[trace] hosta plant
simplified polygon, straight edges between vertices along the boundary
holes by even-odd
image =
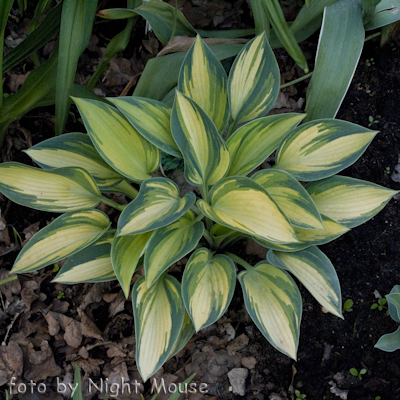
[[[34,208],[63,214],[35,235],[21,251],[12,272],[27,273],[69,257],[53,281],[62,283],[95,282],[118,280],[127,298],[134,271],[143,264],[145,273],[132,287],[132,297],[136,337],[136,363],[143,379],[147,380],[173,355],[182,348],[194,333],[218,320],[230,305],[237,278],[242,288],[245,304],[250,316],[271,345],[296,360],[303,301],[292,274],[304,285],[324,308],[338,317],[342,317],[341,293],[338,278],[332,263],[316,246],[333,240],[378,213],[396,192],[361,180],[335,175],[356,161],[365,150],[377,132],[348,122],[330,119],[313,121],[299,126],[305,114],[289,113],[265,117],[278,96],[280,80],[279,68],[264,33],[247,43],[233,64],[229,76],[208,47],[198,37],[189,51],[181,68],[173,108],[152,99],[133,97],[109,98],[113,106],[92,100],[75,98],[88,134],[70,133],[43,142],[26,151],[42,169],[11,162],[0,165],[0,190],[16,203]],[[184,178],[194,190],[182,193],[177,184],[167,177],[151,176],[159,169],[161,152],[184,160]],[[267,259],[252,266],[236,254],[232,243],[242,238],[252,238],[269,250]],[[122,211],[116,227],[111,227],[108,216],[95,208],[101,201]],[[171,265],[191,252],[180,282],[167,271]],[[127,206],[118,204],[100,193],[112,191],[125,193],[133,199]],[[275,164],[272,169],[262,169],[252,174],[276,150]]]
[[[383,335],[378,341],[375,345],[375,347],[381,350],[388,352],[392,352],[396,350],[400,349],[400,325],[395,332],[388,334]],[[388,307],[389,314],[395,322],[400,323],[400,285],[395,285],[392,289],[390,293],[386,296]]]

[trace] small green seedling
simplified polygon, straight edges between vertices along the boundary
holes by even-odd
[[[375,400],[381,400],[381,396],[377,396],[376,395]]]
[[[14,243],[18,245],[18,244],[22,244],[22,239],[20,235],[16,229],[15,229],[13,225],[9,224],[8,227],[9,225],[12,229],[14,237]]]
[[[379,120],[375,120],[373,116],[370,115],[368,118],[369,122],[368,127],[370,127],[375,124],[379,123]]]
[[[52,272],[58,272],[60,268],[58,264],[57,263],[55,264],[54,265]]]
[[[385,174],[389,175],[391,171],[390,172],[390,167],[388,166],[386,167],[384,173],[385,171]]]
[[[65,298],[65,295],[63,291],[59,291],[59,293],[57,297],[57,299],[60,299],[58,300]]]
[[[387,306],[386,308],[387,301],[386,298],[380,298],[382,299],[378,299],[378,301],[373,303],[370,308],[371,308],[371,310],[377,309],[380,311],[386,310],[386,314],[389,315],[389,311]]]
[[[353,310],[352,306],[353,308],[354,303],[352,299],[347,299],[343,305],[343,313],[346,312],[352,312]]]
[[[374,58],[371,58],[366,60],[366,66],[368,67],[372,67],[370,66],[375,65]]]
[[[362,380],[362,375],[366,374],[367,370],[364,368],[359,371],[355,368],[351,368],[349,371],[351,375],[352,375],[359,378],[359,380]]]
[[[295,390],[295,392],[296,400],[301,400],[306,398],[306,395],[301,393],[299,390]]]

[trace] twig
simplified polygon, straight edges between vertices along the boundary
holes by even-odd
[[[10,324],[7,326],[7,330],[6,334],[2,343],[2,346],[6,346],[6,342],[9,334],[17,318],[19,317],[20,313],[21,312],[17,312],[14,317]]]
[[[123,96],[127,96],[128,93],[131,88],[136,81],[137,79],[142,73],[140,72],[131,78],[131,79],[127,84],[119,96],[119,97]]]

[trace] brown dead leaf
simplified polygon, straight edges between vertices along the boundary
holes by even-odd
[[[31,71],[26,72],[28,73],[22,74],[10,74],[10,80],[9,78],[8,86],[11,92],[14,93],[18,91],[18,90],[24,83]]]
[[[61,369],[55,362],[53,352],[49,345],[47,341],[43,340],[40,345],[40,351],[35,351],[34,346],[31,342],[27,346],[23,346],[23,349],[26,356],[24,366],[24,378],[28,380],[38,381],[47,379],[49,377],[53,377],[57,376],[61,373]]]
[[[107,282],[103,282],[101,283],[97,283],[93,285],[89,291],[80,305],[80,309],[84,310],[91,304],[100,302],[102,299],[104,294],[108,291],[109,287],[109,283]]]
[[[8,346],[0,346],[0,386],[4,385],[7,383],[9,383],[11,378],[14,377],[17,379],[22,375],[23,367],[23,353],[21,349],[15,341],[10,341]]]
[[[84,312],[78,309],[81,318],[81,322],[75,320],[62,314],[50,311],[43,311],[43,314],[49,327],[49,334],[53,336],[59,332],[59,327],[64,330],[64,341],[70,346],[74,348],[78,348],[82,341],[83,336],[96,339],[102,340],[101,332],[100,332],[95,324],[88,318]]]
[[[77,310],[79,315],[81,319],[82,330],[82,334],[86,337],[102,340],[102,336],[101,332],[97,327],[93,321],[89,319],[85,313],[79,308]]]
[[[33,289],[28,287],[26,287],[21,290],[21,297],[24,303],[27,310],[28,311],[32,310],[31,309],[31,305],[34,301],[38,299],[39,296],[35,294]]]
[[[121,290],[118,295],[115,299],[111,304],[109,308],[109,316],[112,317],[113,317],[118,313],[124,310],[125,304],[126,299],[124,294],[122,290]]]
[[[237,352],[241,350],[246,346],[247,346],[249,342],[249,337],[244,334],[239,335],[234,341],[227,346],[227,350],[229,355],[233,355]]]
[[[69,305],[70,304],[66,301],[63,301],[57,298],[54,298],[52,302],[52,306],[53,306],[51,310],[54,312],[64,314],[68,311]]]
[[[43,312],[43,315],[45,319],[48,324],[49,328],[49,334],[52,336],[54,336],[58,334],[60,329],[60,325],[57,318],[56,317],[56,313],[52,312],[48,312],[48,313]]]
[[[0,292],[4,294],[7,300],[10,304],[13,300],[12,295],[14,294],[18,295],[21,291],[21,285],[18,279],[17,279],[10,282],[0,285]],[[15,274],[9,274],[9,271],[5,269],[0,269],[0,281],[3,280],[7,279],[13,276],[15,276]]]
[[[107,351],[107,355],[109,358],[122,357],[126,357],[126,353],[118,346],[116,344],[112,344],[108,349]]]
[[[40,223],[40,221],[39,221],[32,224],[25,228],[22,232],[23,232],[25,236],[25,240],[21,243],[22,247],[32,238],[34,234],[38,232]]]
[[[108,303],[109,303],[113,302],[118,295],[118,293],[107,293],[103,295],[103,300]]]
[[[99,359],[88,358],[87,360],[83,360],[83,359],[77,361],[72,364],[76,365],[75,364],[80,368],[87,374],[92,375],[97,375],[101,372],[99,366],[105,363],[104,362],[103,360]]]
[[[80,323],[70,318],[70,322],[66,325],[65,324],[65,329],[64,339],[68,345],[74,348],[78,348],[80,345],[82,341],[83,336],[82,333],[82,327]]]

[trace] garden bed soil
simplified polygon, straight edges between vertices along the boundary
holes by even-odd
[[[194,382],[208,383],[209,395],[186,395],[190,399],[211,398],[238,399],[243,397],[233,393],[228,372],[235,368],[244,368],[248,373],[243,394],[246,399],[293,399],[294,390],[298,389],[311,400],[346,398],[350,400],[372,400],[379,396],[384,400],[400,400],[400,352],[385,353],[373,347],[379,337],[396,329],[396,325],[384,311],[370,310],[378,294],[385,296],[395,284],[400,284],[400,199],[398,195],[380,213],[365,224],[352,230],[335,241],[320,247],[336,268],[341,285],[343,300],[353,299],[353,310],[344,314],[344,321],[324,312],[311,295],[300,285],[303,301],[303,315],[297,363],[272,348],[252,322],[244,309],[241,291],[238,284],[232,303],[223,318],[217,323],[199,332],[179,354],[169,361],[156,376],[168,382],[180,382],[196,371]],[[129,301],[124,301],[117,283],[69,286],[49,283],[54,275],[50,267],[38,273],[19,276],[19,282],[2,287],[3,309],[0,313],[0,337],[3,341],[10,324],[7,344],[21,348],[25,358],[15,356],[25,380],[36,379],[47,384],[51,395],[19,395],[19,399],[63,399],[56,393],[56,375],[71,377],[72,364],[78,364],[85,373],[85,386],[89,376],[95,381],[107,377],[111,382],[121,376],[141,381],[135,366],[132,307]],[[383,47],[379,47],[379,38],[366,43],[358,68],[337,117],[367,127],[372,116],[372,129],[381,130],[360,160],[340,174],[370,181],[386,187],[399,190],[400,184],[393,181],[391,177],[400,161],[400,43],[393,42]],[[18,206],[0,195],[0,206],[3,220],[9,227],[4,231],[0,245],[3,250],[0,263],[2,270],[10,270],[18,252],[11,249],[12,243],[16,243],[11,226],[25,239],[49,222],[55,215]],[[32,111],[11,128],[2,151],[2,161],[11,160],[32,164],[22,149],[53,135],[53,109],[47,108]],[[144,49],[141,37],[139,44],[131,45],[123,54],[128,58],[137,57],[131,65],[130,75],[143,68],[148,49],[157,48],[158,42],[148,38]],[[249,20],[248,10],[237,18],[234,8],[226,7],[219,12],[228,27],[244,27]],[[188,19],[195,25],[205,28],[211,15],[195,13],[194,1],[185,3]],[[282,72],[293,74],[294,80],[298,71],[283,51],[276,52]],[[96,46],[82,58],[78,75],[85,80]],[[261,259],[254,255],[254,248],[239,242],[234,250],[257,262]],[[66,326],[73,324],[83,331],[81,341],[74,347],[76,335],[66,337]],[[295,101],[305,96],[306,81],[287,91]],[[304,51],[314,58],[317,36],[303,44]],[[100,84],[99,89],[109,95],[117,95],[121,85],[107,86]],[[58,333],[48,331],[53,321],[48,314],[51,309],[61,328]],[[368,370],[361,380],[348,372],[352,368]],[[70,120],[66,129],[84,131],[79,122]],[[185,259],[173,267],[172,273],[180,276]],[[150,383],[146,384],[139,389],[149,398]],[[124,85],[124,77],[111,68],[108,74],[119,77]],[[119,399],[140,399],[139,394],[126,397],[119,395]],[[115,223],[117,214],[104,207]],[[245,9],[246,4],[238,0],[234,5]],[[2,346],[3,363],[9,354]],[[89,399],[89,394],[84,391],[84,398]],[[0,398],[5,398],[3,389]]]

